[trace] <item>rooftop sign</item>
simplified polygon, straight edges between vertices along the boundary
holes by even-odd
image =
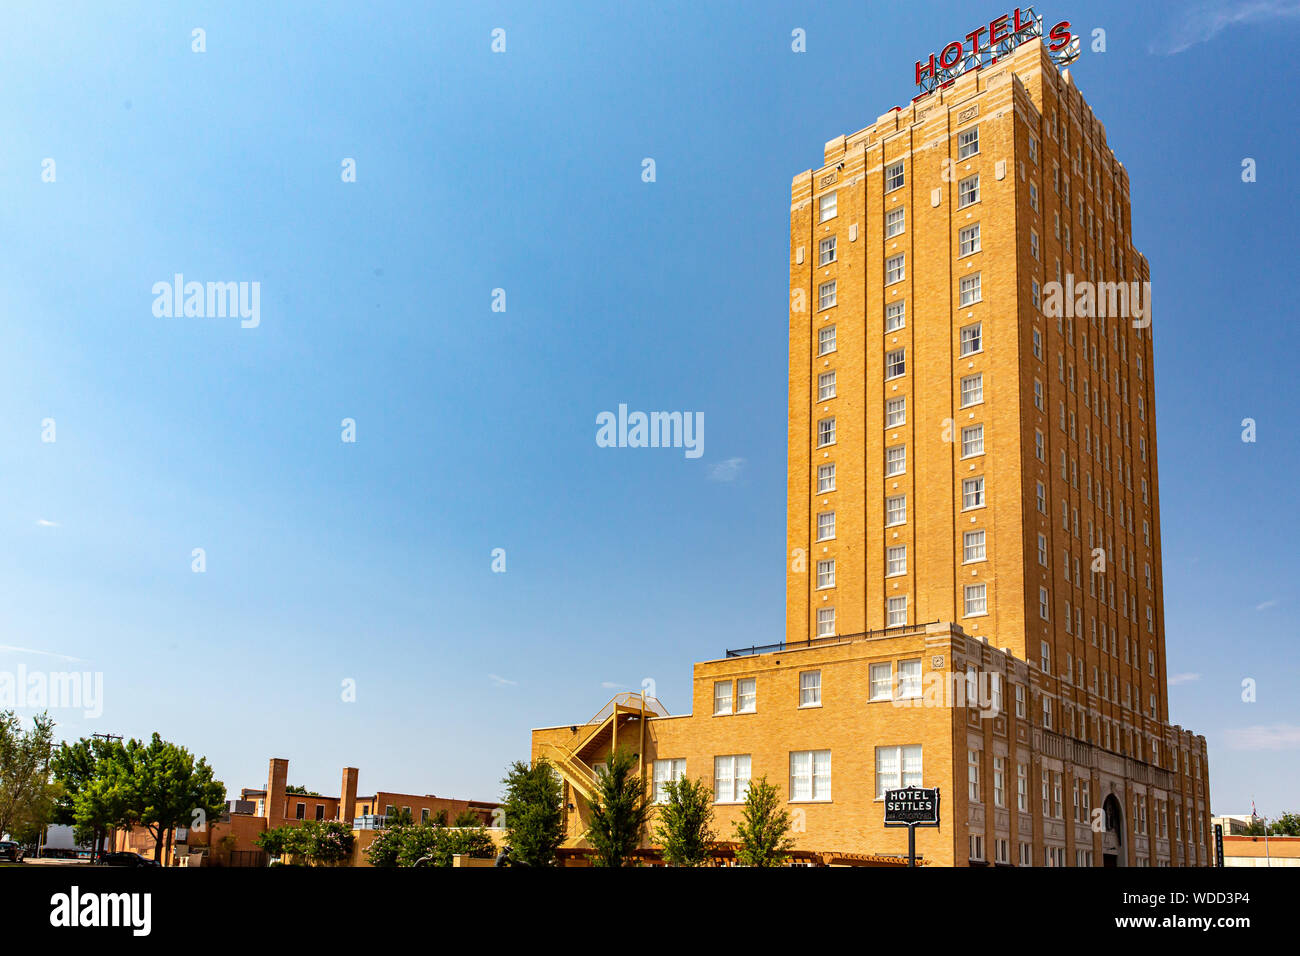
[[[1059,21],[1044,34],[1043,20],[1036,16],[1032,7],[1018,8],[1011,14],[1004,14],[967,34],[964,39],[956,39],[944,46],[938,54],[932,53],[927,60],[917,60],[915,67],[915,82],[920,91],[916,99],[949,85],[966,72],[980,69],[1011,53],[1022,44],[1034,39],[1043,38],[1055,65],[1062,67],[1074,61],[1079,55],[1079,41],[1070,34],[1070,21]]]

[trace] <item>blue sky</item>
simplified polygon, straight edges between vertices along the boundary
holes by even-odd
[[[263,784],[270,756],[289,757],[291,781],[335,793],[342,765],[361,767],[361,787],[494,799],[506,763],[528,754],[530,727],[585,719],[618,690],[651,678],[671,712],[689,710],[691,662],[783,637],[788,193],[791,176],[820,162],[822,144],[911,98],[913,61],[1008,8],[917,2],[902,19],[877,2],[801,4],[339,4],[26,4],[5,13],[0,100],[0,243],[0,669],[102,670],[103,716],[56,710],[62,734],[160,732],[209,757],[230,790]],[[1297,246],[1295,63],[1285,56],[1300,37],[1298,3],[1038,5],[1046,20],[1070,19],[1086,50],[1073,72],[1131,177],[1135,242],[1152,261],[1166,606],[1173,720],[1208,736],[1215,812],[1300,809],[1296,555],[1296,304],[1290,288]],[[618,407],[703,411],[705,453],[596,447],[595,415]],[[260,326],[225,318],[155,318],[151,287],[178,272],[193,280],[261,282]],[[806,30],[808,53],[790,51],[792,29]],[[1257,160],[1258,182],[1240,181],[1244,157]],[[492,573],[492,548],[506,549],[506,574]],[[1240,441],[1245,417],[1257,420],[1258,442]],[[1096,27],[1106,30],[1106,53],[1087,50]],[[357,442],[340,441],[342,419],[356,420]],[[343,159],[356,159],[357,182],[341,182]],[[206,53],[191,52],[193,28],[206,30]],[[1257,680],[1257,701],[1241,702],[1244,678]],[[191,572],[192,549],[206,550],[206,572]],[[643,158],[656,160],[656,182],[641,181]],[[506,30],[506,52],[489,49],[496,27]],[[45,418],[55,419],[57,441],[40,441]],[[340,699],[344,679],[356,681],[356,702]]]

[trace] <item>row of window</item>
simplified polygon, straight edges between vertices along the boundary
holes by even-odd
[[[870,702],[921,698],[922,694],[922,659],[874,662],[868,668]],[[1161,766],[1159,739],[1151,738],[1144,749],[1142,736],[1125,727],[1127,737],[1121,736],[1119,724],[1094,714],[1091,742],[1112,750],[1112,723],[1116,745],[1122,753],[1131,754],[1156,766]],[[713,716],[757,712],[757,678],[748,677],[715,681],[713,691]],[[813,708],[822,706],[822,675],[819,668],[799,672],[798,708]],[[986,606],[985,584],[966,586],[967,613],[971,615],[983,613]],[[1081,720],[1076,724],[1076,708],[1066,704],[1070,736],[1089,741],[1088,723],[1081,707],[1077,713]],[[994,804],[1003,807],[1004,779],[1001,757],[994,757]],[[1027,692],[1024,683],[1014,683],[1015,716],[1025,720],[1027,713]],[[1054,730],[1054,699],[1043,693],[1040,697],[1043,728]],[[976,752],[971,750],[970,795],[972,800],[981,800]],[[1002,677],[992,674],[991,702],[994,712],[1002,712]],[[1027,809],[1027,783],[1026,779],[1018,781],[1018,808]],[[1046,672],[1051,673],[1050,647],[1043,641],[1041,664]],[[976,693],[976,675],[973,668],[968,668],[967,679],[970,693]],[[1199,754],[1189,762],[1185,754],[1184,763],[1199,778]],[[1178,751],[1170,748],[1171,769],[1178,771]],[[1079,681],[1083,680],[1083,661],[1079,660]],[[1044,776],[1044,800],[1048,797],[1047,780]],[[1026,771],[1021,766],[1016,772],[1022,777]],[[1094,685],[1097,679],[1097,670],[1094,666]]]
[[[982,301],[982,283],[981,274],[977,272],[960,278],[958,284],[959,306],[964,307],[972,306]],[[817,309],[820,313],[837,305],[837,279],[829,279],[819,284],[817,290]],[[906,276],[906,255],[901,253],[886,260],[886,285],[902,281]],[[901,304],[895,303],[886,307],[886,331],[894,331],[903,327],[903,313]],[[978,226],[976,226],[974,240],[978,252]],[[824,353],[819,340],[819,355]],[[962,356],[970,353],[963,350]],[[978,347],[969,351],[980,351]]]
[[[829,802],[832,798],[832,754],[830,750],[789,751],[789,802]],[[923,779],[921,745],[875,747],[875,799],[883,799],[886,790],[909,786],[920,786]],[[713,761],[713,794],[715,804],[742,803],[747,796],[751,780],[752,754],[716,755]],[[653,793],[656,804],[668,801],[667,784],[684,778],[687,770],[685,758],[666,758],[653,761]]]
[[[963,427],[960,432],[961,458],[966,459],[984,455],[984,425],[980,423]],[[885,477],[903,474],[906,470],[906,445],[886,447]],[[834,416],[819,420],[817,426],[818,448],[823,448],[836,443],[836,420]],[[828,397],[834,397],[835,379],[833,372],[819,376],[819,390],[825,389]],[[982,378],[974,375],[970,393],[973,402],[976,396],[982,395]],[[963,380],[963,398],[966,397],[966,381]]]

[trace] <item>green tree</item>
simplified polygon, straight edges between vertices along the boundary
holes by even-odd
[[[609,755],[606,765],[598,769],[595,798],[591,807],[591,823],[586,835],[596,854],[594,865],[604,867],[620,867],[628,865],[631,854],[640,845],[650,813],[650,804],[645,784],[637,771],[637,760],[626,748],[620,748]]]
[[[480,826],[450,829],[442,828],[437,830],[433,849],[434,865],[441,867],[452,867],[454,856],[460,855],[478,858],[493,858],[497,852],[496,846],[484,827]]]
[[[385,821],[385,827],[404,826],[409,826],[413,824],[412,811],[408,808],[394,808],[393,812],[387,815]]]
[[[528,866],[552,866],[555,862],[557,849],[564,839],[564,824],[561,804],[562,790],[558,776],[546,760],[540,759],[531,766],[523,761],[514,761],[503,781],[507,790],[502,806],[505,813],[505,828],[512,858]]]
[[[130,826],[129,793],[122,776],[122,743],[118,740],[95,738],[82,738],[74,742],[64,742],[54,751],[51,761],[52,776],[61,789],[54,808],[53,822],[72,826],[79,842],[91,842],[91,862],[98,858],[104,840],[118,828]]]
[[[213,773],[205,758],[196,759],[184,748],[164,740],[156,731],[148,743],[133,739],[127,741],[120,755],[124,776],[123,786],[127,791],[132,820],[146,827],[155,839],[154,859],[161,860],[165,844],[169,848],[175,827],[218,819],[225,810],[225,785],[213,779]]]
[[[34,717],[31,731],[24,731],[21,722],[12,711],[0,711],[0,833],[24,834],[44,827],[53,817],[58,790],[50,782],[50,766],[52,757],[54,721],[46,714]]]
[[[1289,836],[1300,836],[1300,815],[1295,812],[1285,812],[1268,826],[1268,835]]]
[[[482,827],[483,823],[481,816],[471,810],[467,809],[460,812],[451,825],[457,828],[470,827]],[[446,811],[444,811],[444,821]]]
[[[321,796],[318,792],[309,790],[303,786],[297,785],[287,785],[285,789],[285,794],[302,795],[317,797]]]
[[[766,782],[765,776],[751,781],[742,812],[741,820],[733,825],[737,844],[736,857],[739,866],[773,867],[782,865],[793,846],[793,839],[789,837],[790,821],[788,812],[779,808],[779,797],[776,787]]]
[[[285,855],[297,848],[299,841],[296,832],[299,828],[287,825],[276,827],[265,830],[255,836],[253,842],[271,857],[284,859]]]
[[[336,866],[350,860],[355,840],[349,824],[339,821],[308,821],[298,825],[285,825],[264,831],[254,838],[254,842],[272,856],[284,857],[291,856],[295,863],[316,866]]]
[[[402,829],[400,848],[397,859],[397,865],[403,867],[414,867],[422,857],[436,855],[440,833],[444,832],[444,828],[428,823]]]
[[[1255,819],[1245,826],[1244,835],[1253,836],[1265,836],[1268,832],[1268,828],[1265,822],[1261,820]]]
[[[448,824],[448,812],[446,808],[443,808],[438,810],[433,819],[434,825],[438,827],[446,827]]]
[[[301,831],[297,841],[309,863],[314,866],[336,866],[346,863],[351,859],[355,838],[350,825],[341,821],[310,821],[296,828]]]
[[[679,780],[668,782],[665,786],[667,802],[659,806],[656,837],[661,846],[664,860],[673,866],[694,867],[702,865],[707,858],[710,847],[714,840],[712,794],[702,779],[692,780],[684,777]]]
[[[403,849],[407,828],[398,826],[386,828],[378,832],[374,840],[370,843],[365,852],[368,861],[373,867],[390,868],[399,866],[399,855]]]

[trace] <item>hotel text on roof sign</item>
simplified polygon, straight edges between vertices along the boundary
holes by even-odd
[[[915,99],[947,86],[964,73],[994,63],[1001,57],[1008,55],[1024,42],[1044,36],[1042,19],[1035,15],[1032,7],[1018,8],[1011,14],[1004,14],[967,34],[964,39],[956,39],[946,45],[938,54],[932,53],[927,60],[917,60],[915,67],[915,83],[921,91]],[[1060,68],[1078,58],[1079,41],[1070,34],[1070,21],[1059,21],[1046,33],[1046,42],[1053,61]]]

